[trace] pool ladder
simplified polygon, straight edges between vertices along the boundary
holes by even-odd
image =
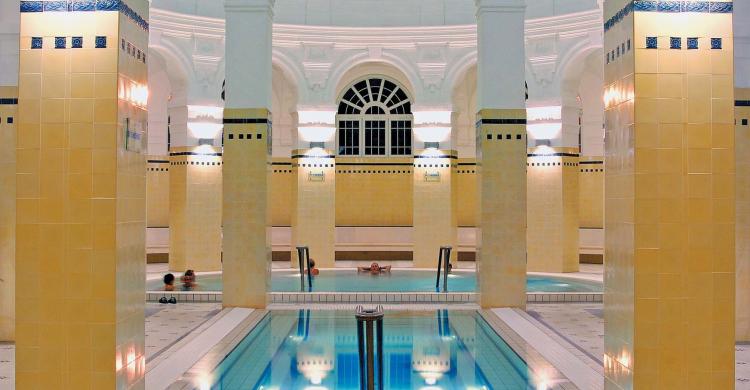
[[[451,246],[441,246],[439,252],[437,270],[436,291],[440,292],[441,267],[443,270],[443,279],[442,292],[448,292],[447,282],[450,264],[450,256],[452,248]]]
[[[365,309],[361,306],[357,306],[355,317],[357,321],[357,334],[359,358],[360,389],[365,390],[383,389],[383,321],[384,313],[382,305],[378,305],[375,309]],[[377,366],[374,364],[377,358]],[[377,382],[375,381],[377,373]]]
[[[305,292],[305,267],[306,265],[307,272],[308,292],[312,292],[312,280],[311,267],[309,255],[309,248],[306,246],[297,246],[296,249],[297,249],[299,266],[300,274],[300,292]]]

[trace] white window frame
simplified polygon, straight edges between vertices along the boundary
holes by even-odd
[[[413,135],[413,130],[414,122],[412,113],[404,114],[390,114],[390,110],[407,103],[413,103],[407,90],[394,80],[381,75],[373,75],[355,80],[344,89],[337,100],[336,129],[336,154],[338,155],[340,148],[339,141],[340,121],[353,121],[359,123],[359,154],[354,154],[340,155],[346,157],[397,157],[412,156],[414,148]],[[379,97],[383,86],[386,80],[397,86],[391,93],[391,95],[385,103],[371,99],[370,102],[364,104],[359,113],[355,114],[338,114],[338,106],[344,101],[343,96],[357,84],[366,80],[368,93],[372,96]],[[379,155],[365,154],[365,121],[385,121],[385,154]],[[391,140],[391,125],[393,121],[410,121],[410,130],[409,134],[412,154],[391,154],[392,147]],[[388,104],[399,89],[403,91],[406,96],[406,99],[389,106]],[[380,79],[381,83],[379,87],[380,91],[373,91],[369,81],[373,79]],[[386,114],[364,114],[372,107],[380,107]],[[355,95],[364,103],[364,100],[355,88]]]

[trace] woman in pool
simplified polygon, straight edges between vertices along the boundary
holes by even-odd
[[[369,272],[374,275],[381,274],[379,273],[386,272],[390,272],[391,268],[391,266],[380,266],[377,262],[373,262],[369,267],[358,267],[358,272]]]
[[[164,291],[174,291],[174,282],[175,278],[173,274],[171,273],[167,273],[163,278],[164,287]]]
[[[188,269],[182,276],[181,278],[182,284],[182,289],[185,290],[191,290],[193,289],[197,286],[195,273],[192,269]]]

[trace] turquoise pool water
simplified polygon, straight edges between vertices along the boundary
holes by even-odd
[[[535,384],[524,361],[492,329],[475,311],[442,311],[435,312],[386,312],[383,327],[383,388],[396,390],[417,389],[467,389],[471,390],[490,389],[536,389]],[[283,390],[290,389],[321,390],[327,389],[348,390],[359,389],[359,361],[356,324],[353,312],[313,311],[271,311],[239,344],[220,364],[208,378],[212,389],[222,390],[245,389]]]
[[[368,273],[359,273],[355,270],[322,270],[319,275],[313,277],[313,292],[435,292],[436,271],[426,270],[396,270],[378,275],[372,275]],[[527,292],[602,292],[602,287],[600,283],[568,278],[527,275]],[[271,283],[271,292],[295,292],[300,290],[299,272],[283,270],[272,272]],[[454,292],[476,292],[476,273],[472,271],[454,271],[449,275],[448,290]],[[198,291],[222,291],[221,274],[211,274],[209,275],[197,275]],[[160,280],[149,280],[146,288],[151,291],[162,290],[162,284]]]

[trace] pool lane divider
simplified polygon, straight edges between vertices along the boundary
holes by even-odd
[[[281,292],[270,292],[268,296],[268,302],[272,304],[285,303],[313,303],[317,304],[334,303],[408,303],[412,304],[451,303],[474,303],[478,301],[477,293],[463,292],[451,292],[445,293],[427,292]],[[527,292],[527,303],[601,303],[604,294],[600,292]],[[163,297],[169,298],[174,297],[179,302],[222,302],[222,293],[215,291],[168,292],[162,291],[147,291],[146,300],[150,302],[156,302]]]

